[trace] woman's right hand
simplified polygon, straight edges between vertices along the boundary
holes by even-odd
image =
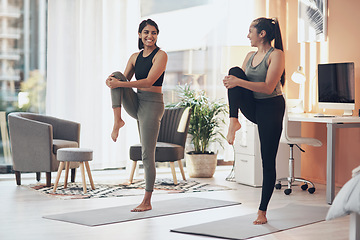
[[[112,75],[110,75],[106,80],[106,85],[110,88],[112,89],[115,88],[119,87],[117,85],[118,82],[121,82]]]
[[[109,88],[110,86],[110,76],[106,79],[105,83]]]
[[[226,88],[229,89],[236,87],[238,83],[238,78],[232,75],[227,75],[229,76],[225,76],[223,80],[223,83]]]

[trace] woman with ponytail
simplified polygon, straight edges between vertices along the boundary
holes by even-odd
[[[247,37],[249,38],[252,47],[256,47],[257,51],[249,52],[244,61],[242,68],[234,67],[229,70],[229,75],[223,79],[223,84],[228,90],[229,111],[230,115],[230,122],[227,136],[227,140],[230,145],[234,144],[235,134],[242,126],[238,120],[238,113],[239,109],[246,118],[257,125],[260,142],[263,172],[262,195],[257,217],[253,224],[263,224],[267,223],[266,213],[269,202],[273,192],[276,179],[276,166],[275,162],[282,130],[282,124],[285,107],[285,101],[283,97],[281,87],[285,82],[285,62],[280,28],[277,19],[265,18],[257,18],[251,23]],[[274,39],[274,47],[271,45]]]
[[[167,54],[159,48],[156,44],[159,32],[157,24],[152,19],[147,19],[140,23],[138,31],[138,46],[140,51],[131,55],[123,74],[120,72],[113,72],[106,80],[106,84],[111,90],[111,95],[114,118],[114,124],[111,136],[112,140],[116,142],[118,137],[119,131],[125,124],[121,116],[121,107],[123,107],[129,115],[137,120],[139,133],[142,146],[142,158],[145,174],[145,181],[146,185],[144,198],[141,204],[132,210],[134,212],[152,210],[151,199],[154,186],[156,172],[155,165],[155,156],[156,142],[159,134],[160,124],[164,111],[164,104],[162,91],[162,87],[167,61]],[[135,74],[136,81],[130,81]],[[132,88],[137,88],[136,93]]]

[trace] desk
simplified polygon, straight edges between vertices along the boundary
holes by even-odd
[[[360,117],[353,116],[345,117],[338,116],[334,117],[315,117],[314,114],[305,113],[301,114],[294,114],[290,113],[289,116],[289,121],[300,122],[325,123],[327,127],[327,164],[326,187],[326,199],[328,204],[332,204],[333,200],[335,196],[335,156],[336,134],[336,128],[360,128]]]

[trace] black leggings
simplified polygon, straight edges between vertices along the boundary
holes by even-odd
[[[282,124],[285,107],[285,101],[282,95],[270,98],[262,99],[255,99],[252,91],[241,87],[237,87],[228,89],[228,96],[230,117],[238,118],[238,111],[239,109],[246,118],[253,123],[257,124],[261,150],[263,172],[262,193],[259,210],[266,211],[273,192],[276,179],[276,157],[282,130]],[[246,76],[243,70],[237,66],[229,70],[229,74],[239,78],[247,80]]]

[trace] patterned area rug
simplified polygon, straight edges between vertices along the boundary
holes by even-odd
[[[59,184],[55,193],[53,193],[53,187],[48,187],[39,184],[35,185],[29,185],[30,188],[47,195],[64,199],[83,199],[96,198],[119,197],[139,195],[144,195],[145,184],[144,180],[139,180],[130,185],[128,184],[118,184],[114,185],[108,184],[95,184],[95,190],[92,190],[89,184],[87,186],[87,193],[84,194],[81,182],[69,183],[65,190],[63,184]],[[186,193],[199,192],[214,191],[231,190],[231,188],[225,186],[213,185],[199,182],[194,180],[178,181],[177,185],[174,184],[172,179],[158,179],[155,183],[153,194],[174,193]]]

